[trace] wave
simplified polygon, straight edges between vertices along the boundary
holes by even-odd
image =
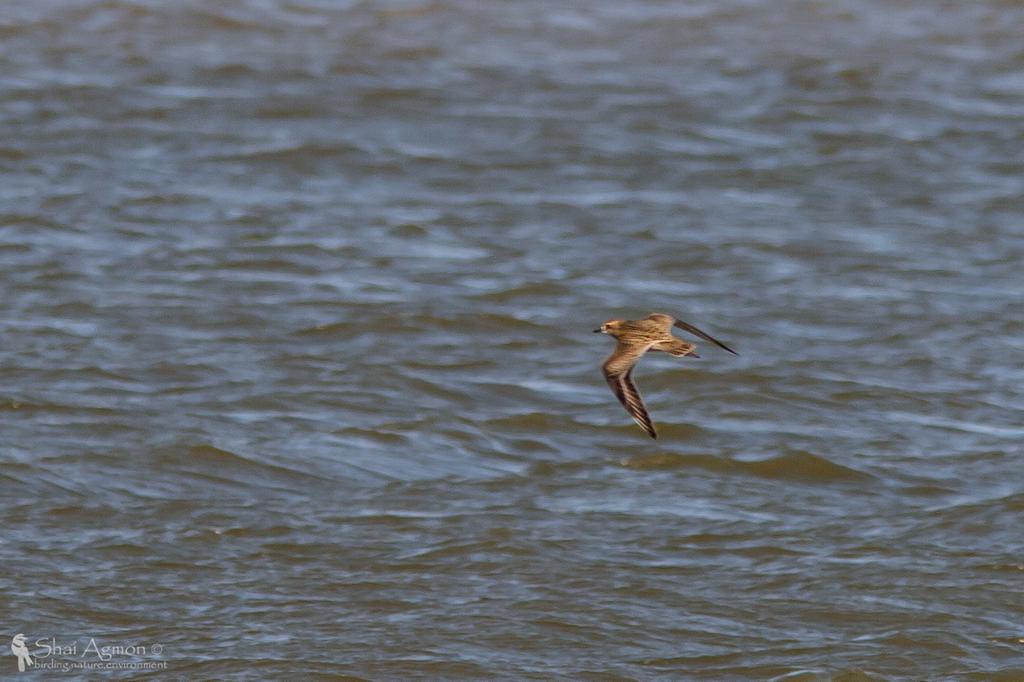
[[[747,475],[762,478],[812,483],[861,482],[874,479],[873,475],[856,469],[838,464],[824,457],[803,451],[795,451],[777,456],[759,460],[743,460],[711,454],[692,454],[660,453],[633,457],[622,462],[627,467],[640,470],[661,469],[693,468],[719,473]]]

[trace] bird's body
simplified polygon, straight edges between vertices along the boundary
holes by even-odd
[[[695,327],[666,314],[652,313],[646,318],[634,321],[613,319],[606,322],[594,333],[605,333],[617,339],[617,347],[602,365],[604,377],[616,396],[636,422],[653,438],[657,438],[657,433],[638,390],[632,380],[631,373],[638,360],[650,350],[665,352],[678,357],[687,356],[698,357],[695,344],[684,341],[672,335],[671,330],[675,326],[714,343],[728,352],[736,354],[734,350]]]

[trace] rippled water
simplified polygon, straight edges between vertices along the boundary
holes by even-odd
[[[39,638],[150,647],[121,661],[165,662],[170,679],[547,679],[1024,680],[1022,411],[1024,375],[1024,10],[1017,2],[802,1],[472,2],[45,0],[5,5],[0,22],[0,464],[0,592],[5,638],[23,632],[40,662]],[[730,343],[739,358],[702,344],[700,360],[646,357],[636,374],[662,438],[650,441],[612,397],[598,370],[612,343],[589,332],[608,317],[640,317],[654,310],[678,315]]]

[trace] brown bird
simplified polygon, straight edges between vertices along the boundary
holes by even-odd
[[[605,322],[593,333],[605,333],[617,338],[617,347],[602,365],[603,375],[615,395],[635,421],[653,438],[657,439],[657,433],[641,396],[631,378],[632,370],[641,357],[649,350],[666,352],[677,357],[687,356],[698,357],[695,344],[684,341],[672,335],[671,330],[674,326],[715,344],[734,355],[738,355],[733,349],[694,326],[666,314],[653,313],[644,319],[635,321],[612,319]]]

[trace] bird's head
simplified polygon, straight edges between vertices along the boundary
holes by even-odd
[[[603,323],[599,329],[595,329],[593,333],[603,333],[618,337],[622,332],[622,327],[626,321],[617,319],[612,319]]]

